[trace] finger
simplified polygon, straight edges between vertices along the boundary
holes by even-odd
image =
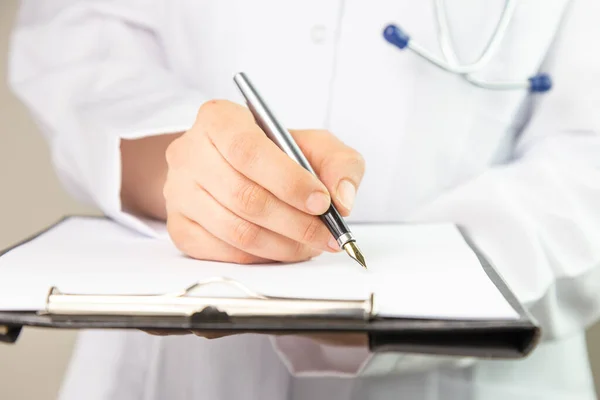
[[[196,123],[199,129],[207,132],[207,136],[231,166],[248,178],[266,189],[283,201],[298,209],[314,215],[322,215],[328,208],[331,201],[329,193],[324,185],[311,173],[299,165],[274,144],[257,125],[248,109],[234,103],[224,101],[218,102],[206,102],[200,109]]]
[[[322,252],[288,238],[241,218],[225,208],[206,192],[203,188],[197,186],[180,198],[181,202],[179,208],[183,215],[201,225],[206,231],[228,244],[247,253],[266,259],[287,262],[306,261]]]
[[[229,336],[236,334],[235,332],[228,332],[208,331],[191,331],[194,335],[208,339],[216,339]]]
[[[327,345],[335,346],[366,347],[368,346],[368,337],[366,334],[354,333],[322,333],[316,334],[308,334],[303,336]]]
[[[167,227],[170,235],[177,248],[185,254],[195,259],[228,262],[240,264],[261,264],[274,262],[271,260],[262,258],[245,252],[226,243],[215,237],[198,224],[192,221],[180,213],[170,213],[167,220]]]
[[[235,334],[235,333],[226,332],[200,331],[187,330],[173,329],[160,329],[156,330],[141,330],[144,332],[154,336],[174,336],[189,335],[191,334],[208,339],[215,339],[228,336]]]
[[[332,238],[331,233],[318,217],[307,214],[295,208],[280,200],[267,190],[235,170],[223,157],[206,138],[207,144],[200,146],[199,158],[203,161],[201,169],[211,168],[212,174],[202,174],[197,177],[199,185],[203,187],[218,202],[240,217],[293,240],[326,251],[335,252],[340,248],[331,248],[328,243]]]
[[[357,190],[362,180],[365,170],[365,163],[363,157],[356,151],[327,131],[309,130],[291,132],[295,140],[319,177],[331,193],[333,202],[343,216],[349,215],[353,205]]]

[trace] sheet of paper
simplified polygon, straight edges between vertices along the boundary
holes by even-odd
[[[97,294],[158,294],[178,292],[194,283],[216,277],[225,277],[237,280],[252,290],[270,296],[334,299],[363,299],[374,292],[379,315],[392,317],[461,319],[507,319],[519,317],[490,280],[456,228],[451,225],[354,225],[352,229],[367,259],[369,270],[365,271],[345,254],[325,254],[308,262],[285,264],[253,265],[249,266],[194,260],[182,255],[169,240],[146,238],[105,219],[87,218],[71,218],[33,240],[8,252],[0,258],[0,310],[30,311],[43,309],[49,289],[54,286],[64,293]]]

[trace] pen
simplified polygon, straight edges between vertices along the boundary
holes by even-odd
[[[257,123],[265,133],[276,145],[301,166],[316,176],[315,172],[287,129],[277,120],[273,113],[267,106],[265,102],[244,73],[240,72],[234,76],[234,81],[244,98]],[[341,249],[344,249],[349,256],[355,260],[366,269],[366,263],[363,255],[356,243],[354,236],[332,202],[329,209],[320,217],[331,233],[336,240]]]

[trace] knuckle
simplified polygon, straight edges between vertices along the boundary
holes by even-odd
[[[311,176],[311,175],[300,172],[293,172],[288,174],[290,178],[284,182],[280,182],[280,186],[281,196],[277,196],[287,202],[302,198],[304,196],[320,188],[318,184],[318,180]]]
[[[357,167],[358,170],[364,171],[365,167],[365,160],[363,156],[358,152],[354,150],[351,150],[349,157],[348,163]]]
[[[323,172],[328,172],[332,167],[333,164],[334,166],[338,158],[334,155],[330,155],[323,158],[320,162],[319,166],[319,170]]]
[[[194,238],[192,235],[186,237],[184,240],[179,243],[178,247],[181,252],[190,257],[196,259],[205,259],[210,256],[210,252],[205,252],[202,248]]]
[[[196,121],[202,121],[216,112],[221,108],[226,105],[227,101],[218,99],[214,99],[204,102],[199,108],[196,117]]]
[[[174,170],[168,170],[167,175],[162,188],[162,195],[166,202],[172,201],[177,199],[176,193],[177,191],[177,180],[175,176]]]
[[[239,186],[235,195],[238,200],[240,210],[244,213],[251,216],[263,215],[268,208],[270,202],[267,192],[260,186],[254,183],[243,182]]]
[[[319,236],[321,225],[320,221],[316,218],[311,218],[308,223],[304,228],[302,235],[302,242],[307,243],[312,243],[317,240]]]
[[[252,223],[242,219],[239,219],[235,225],[231,232],[231,239],[235,245],[239,248],[246,248],[255,247],[259,234],[260,236],[261,229],[260,227]]]
[[[180,156],[180,140],[179,138],[174,140],[168,145],[168,146],[165,151],[165,159],[167,163],[169,166],[173,166],[177,164],[181,157]]]
[[[162,195],[165,200],[165,201],[170,198],[170,195],[172,191],[171,187],[172,185],[171,180],[167,178],[162,189]]]
[[[321,171],[332,172],[339,171],[342,167],[344,171],[349,171],[353,177],[360,179],[364,175],[365,167],[365,159],[361,154],[351,148],[350,150],[334,153],[330,156],[324,158],[320,164]]]
[[[185,201],[184,197],[180,195],[182,190],[181,186],[177,179],[173,177],[173,173],[169,171],[166,179],[163,185],[162,189],[162,193],[165,204],[166,210],[181,210],[183,207]]]
[[[215,99],[204,102],[200,107],[196,116],[195,126],[212,138],[225,132],[230,133],[240,126],[252,126],[255,124],[253,115],[246,107],[231,101],[224,99]]]
[[[246,169],[250,168],[255,162],[258,156],[259,151],[257,142],[252,139],[251,135],[247,135],[243,133],[237,133],[232,139],[228,147],[226,158],[237,168]]]
[[[348,156],[346,163],[349,171],[354,171],[354,177],[357,181],[361,180],[365,172],[365,160],[363,156],[359,153],[353,150]]]
[[[256,262],[256,257],[248,253],[242,252],[237,253],[233,258],[233,262],[239,264],[252,264]]]
[[[175,247],[181,252],[187,256],[197,259],[202,259],[206,257],[206,253],[203,250],[203,246],[199,246],[199,241],[197,235],[199,231],[196,231],[194,222],[186,220],[181,214],[172,214],[176,217],[170,216],[167,219],[167,229]]]
[[[195,253],[195,241],[193,235],[191,235],[189,231],[188,231],[183,234],[181,241],[180,239],[180,247],[183,252],[189,255],[191,255]]]
[[[168,170],[185,169],[189,167],[190,163],[195,158],[194,152],[203,149],[203,146],[197,146],[197,141],[188,135],[184,134],[171,142],[165,150],[164,155]]]
[[[327,136],[333,136],[333,135],[329,130],[325,129],[310,129],[312,130],[307,130],[306,133],[315,137],[322,137],[320,138]]]
[[[178,249],[183,252],[187,254],[190,249],[190,234],[189,230],[186,226],[186,224],[181,223],[181,221],[173,216],[169,216],[167,219],[167,230],[173,242]]]
[[[293,252],[292,255],[293,260],[302,260],[307,258],[308,252],[308,247],[302,243],[300,242],[296,242],[294,246]]]
[[[299,131],[300,139],[310,146],[320,145],[330,143],[331,139],[336,137],[329,131],[324,129],[313,129],[309,130]],[[310,153],[310,149],[306,149],[309,151]]]

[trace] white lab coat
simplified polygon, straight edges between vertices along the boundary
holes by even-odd
[[[85,0],[24,1],[12,38],[9,75],[10,86],[29,109],[47,139],[59,177],[73,195],[97,205],[111,218],[151,236],[158,226],[121,211],[119,139],[186,130],[192,123],[199,105],[211,98],[227,98],[241,102],[231,78],[236,71],[247,71],[289,128],[327,128],[365,155],[367,170],[350,221],[452,221],[463,225],[543,328],[543,342],[528,359],[517,361],[448,362],[436,357],[410,357],[401,354],[369,355],[367,350],[331,349],[298,337],[277,341],[266,336],[246,335],[211,340],[195,337],[153,337],[140,332],[90,332],[82,334],[62,391],[62,399],[333,399],[595,399],[583,332],[600,314],[600,56],[596,40],[600,37],[600,3],[593,0],[521,0],[499,52],[478,76],[492,80],[523,80],[541,70],[552,74],[555,84],[551,93],[533,97],[522,91],[494,92],[478,89],[384,42],[381,29],[389,22],[398,22],[423,45],[438,52],[431,2],[402,0],[291,1],[261,0],[201,1]],[[452,34],[462,61],[473,60],[484,46],[500,14],[502,1],[448,0]]]

